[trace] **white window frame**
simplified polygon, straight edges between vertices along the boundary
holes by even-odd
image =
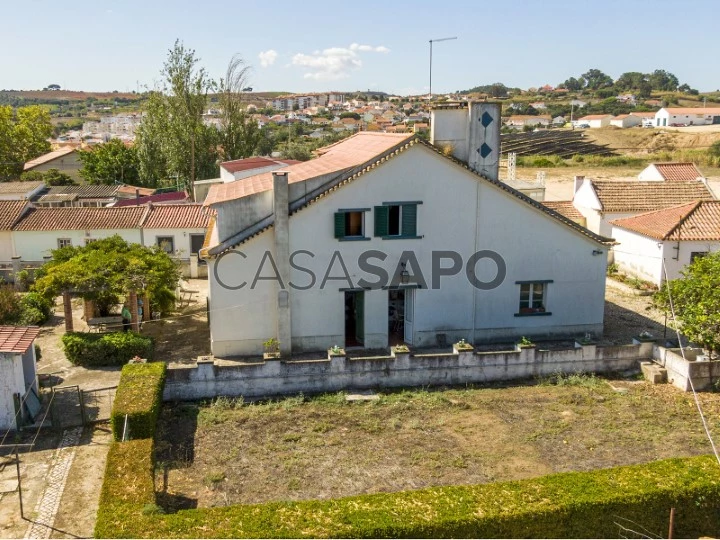
[[[515,316],[551,315],[551,313],[548,309],[548,284],[554,282],[551,280],[530,280],[526,281],[515,282],[520,286],[518,301],[518,312]],[[523,300],[523,289],[527,287],[527,292],[528,296],[527,300]],[[540,305],[534,308],[534,304],[538,301],[538,295],[540,298]],[[540,286],[540,292],[535,291]]]
[[[156,236],[156,245],[159,247],[169,255],[175,255],[175,237],[172,235],[163,235],[161,236]],[[162,242],[170,239],[170,245],[171,249],[170,251],[163,249]]]
[[[57,242],[58,249],[60,249],[64,247],[70,247],[74,244],[72,244],[72,239],[68,238],[59,238],[58,237]]]

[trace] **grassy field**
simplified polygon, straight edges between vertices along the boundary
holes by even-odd
[[[174,508],[203,507],[282,500],[324,499],[359,494],[405,490],[440,485],[470,484],[527,478],[563,471],[582,471],[665,458],[703,454],[710,451],[691,396],[666,385],[652,386],[637,380],[604,380],[589,376],[570,376],[528,385],[477,389],[454,389],[434,392],[412,391],[384,394],[374,401],[347,402],[343,393],[307,399],[296,397],[268,403],[248,404],[221,398],[210,404],[185,403],[169,405],[163,410],[157,435],[157,482],[160,504]],[[720,410],[720,394],[706,394],[701,397],[715,427]]]

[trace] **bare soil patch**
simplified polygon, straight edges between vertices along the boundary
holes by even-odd
[[[434,392],[419,391],[382,394],[379,400],[347,403],[342,392],[307,400],[301,397],[261,404],[244,404],[223,399],[211,404],[184,403],[165,406],[161,417],[157,448],[159,501],[169,508],[221,506],[238,503],[257,503],[275,500],[325,499],[358,494],[415,489],[429,486],[468,484],[528,478],[561,471],[580,471],[672,457],[702,454],[710,451],[691,397],[668,386],[652,386],[638,380],[625,381],[627,391],[620,393],[601,379],[590,377],[560,378],[560,385],[539,384],[477,389],[451,389]],[[720,395],[704,394],[702,400],[715,426],[720,410]]]

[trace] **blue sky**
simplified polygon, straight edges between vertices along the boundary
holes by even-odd
[[[154,85],[169,48],[177,37],[194,50],[212,77],[221,77],[232,54],[240,53],[253,68],[250,82],[256,91],[303,91],[374,89],[403,94],[428,92],[428,39],[458,36],[458,40],[435,44],[433,58],[433,92],[446,92],[499,81],[522,88],[558,83],[596,67],[616,78],[623,72],[666,69],[700,91],[720,89],[720,74],[716,67],[720,42],[713,28],[720,15],[720,0],[590,0],[412,1],[329,1],[155,0],[75,0],[71,3],[45,0],[0,0],[4,23],[0,38],[0,89],[37,89],[55,82],[70,90],[127,91]]]

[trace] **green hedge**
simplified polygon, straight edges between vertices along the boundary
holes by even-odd
[[[129,360],[136,356],[152,360],[154,352],[154,342],[153,338],[132,332],[117,332],[100,334],[71,332],[63,335],[62,340],[66,356],[71,363],[87,367],[102,366],[118,366],[126,364]]]
[[[124,427],[125,416],[128,415],[128,427],[131,439],[153,439],[157,421],[162,403],[162,397],[166,372],[166,364],[161,362],[141,364],[128,364],[123,367],[111,414],[111,424],[115,440],[121,440]]]
[[[439,538],[443,537],[526,538],[618,538],[626,535],[617,524],[636,530],[642,527],[661,537],[667,533],[670,507],[675,507],[675,537],[716,536],[720,530],[720,469],[713,456],[663,460],[640,465],[578,473],[561,473],[524,481],[468,486],[451,486],[396,493],[365,495],[332,500],[288,502],[183,510],[167,515],[153,514],[154,502],[148,494],[152,476],[152,443],[148,440],[128,443],[115,443],[108,462],[95,532],[96,537],[189,537],[193,538],[254,537],[386,537]]]

